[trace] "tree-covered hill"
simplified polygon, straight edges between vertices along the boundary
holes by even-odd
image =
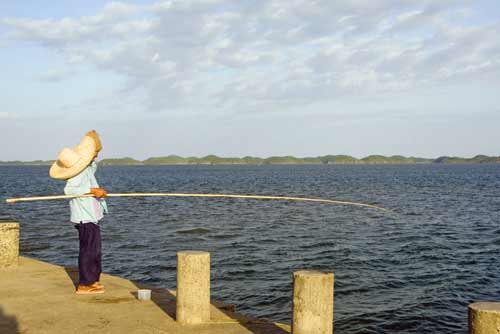
[[[162,157],[152,157],[142,161],[130,157],[105,159],[98,161],[102,166],[123,165],[269,165],[330,164],[418,164],[427,163],[446,164],[489,163],[500,163],[500,156],[495,156],[477,155],[471,158],[453,157],[444,156],[434,159],[414,157],[407,157],[399,155],[390,156],[376,155],[371,155],[360,159],[347,155],[329,155],[314,157],[274,156],[266,158],[247,156],[242,158],[236,157],[220,157],[216,155],[208,155],[204,157],[184,157],[176,155],[170,155]],[[0,161],[0,165],[51,165],[53,161],[34,160],[36,161]]]

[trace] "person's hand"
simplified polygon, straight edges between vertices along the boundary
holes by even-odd
[[[107,192],[102,188],[91,188],[90,191],[90,193],[94,195],[94,196],[98,198],[102,198],[107,196]]]

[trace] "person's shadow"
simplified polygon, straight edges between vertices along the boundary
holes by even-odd
[[[64,267],[65,270],[68,276],[71,280],[76,289],[78,287],[79,277],[79,273],[78,268],[70,267]]]
[[[18,334],[19,332],[19,326],[16,317],[5,314],[2,307],[0,305],[0,333],[5,334]]]

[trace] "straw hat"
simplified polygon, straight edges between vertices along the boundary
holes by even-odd
[[[102,148],[102,146],[99,135],[98,134],[95,130],[92,130],[88,132],[87,131],[86,136],[92,137],[95,142],[96,146],[96,152],[100,152]]]
[[[97,149],[95,140],[87,134],[75,148],[63,148],[60,152],[56,160],[52,165],[49,172],[50,177],[57,179],[65,180],[77,175],[85,169],[92,161],[95,157]]]

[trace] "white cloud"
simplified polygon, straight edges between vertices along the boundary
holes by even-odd
[[[67,78],[74,73],[73,71],[69,71],[65,69],[60,68],[58,69],[50,69],[46,71],[35,76],[36,79],[43,82],[58,82],[63,80]]]
[[[438,83],[455,78],[461,80],[488,72],[500,73],[500,56],[499,23],[487,26],[467,20],[473,10],[472,1],[408,1],[384,0],[379,1],[279,0],[244,2],[224,0],[169,0],[146,6],[134,6],[118,2],[109,3],[100,12],[88,17],[38,20],[23,18],[6,18],[2,22],[10,27],[13,37],[43,45],[63,53],[69,64],[90,64],[100,69],[120,74],[127,78],[127,84],[122,91],[125,99],[143,97],[142,104],[154,111],[170,108],[196,108],[215,109],[221,106],[260,109],[291,103],[295,104],[339,98],[354,94],[360,95],[399,91]]]
[[[0,111],[0,120],[5,120],[17,118],[17,116],[10,112],[4,112]]]

